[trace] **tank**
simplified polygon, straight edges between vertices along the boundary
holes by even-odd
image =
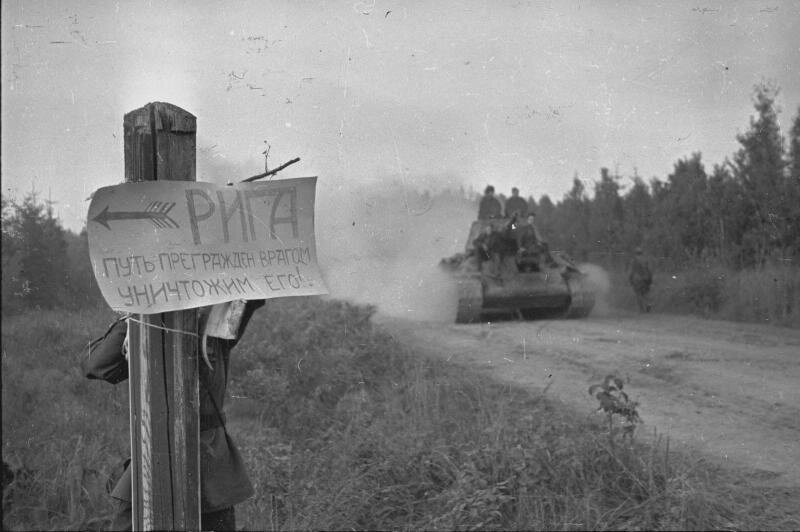
[[[439,265],[451,274],[458,284],[458,303],[456,323],[470,323],[480,321],[483,316],[501,313],[512,314],[525,319],[548,318],[582,318],[589,315],[594,305],[595,295],[588,282],[587,275],[564,253],[550,250],[546,244],[540,245],[534,253],[526,255],[515,254],[516,242],[511,241],[512,249],[506,248],[506,255],[500,261],[480,260],[472,242],[491,225],[492,230],[511,237],[524,223],[517,227],[516,220],[504,219],[478,220],[472,223],[464,252],[442,260]]]

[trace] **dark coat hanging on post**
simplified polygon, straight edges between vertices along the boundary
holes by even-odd
[[[225,429],[223,406],[228,380],[230,353],[241,337],[254,311],[265,304],[263,300],[247,301],[235,340],[207,337],[207,354],[213,370],[201,361],[199,365],[200,381],[200,397],[199,416],[200,424],[201,512],[205,514],[232,507],[253,495],[253,488],[238,450]],[[127,321],[123,318],[114,323],[105,335],[90,344],[89,355],[83,364],[83,371],[87,378],[105,380],[113,385],[128,379],[128,363],[123,354],[123,344],[127,331]],[[124,501],[131,501],[131,469],[127,467],[112,493],[112,497]],[[203,311],[201,310],[201,331],[203,323]]]

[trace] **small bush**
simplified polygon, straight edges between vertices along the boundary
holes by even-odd
[[[686,282],[680,295],[690,307],[691,312],[698,313],[709,316],[719,311],[726,297],[725,290],[726,273],[720,269],[703,268],[705,269],[695,269],[685,274]]]

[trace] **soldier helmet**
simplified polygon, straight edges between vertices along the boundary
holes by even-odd
[[[492,185],[488,185],[485,190],[485,194],[494,193],[495,191],[494,187]]]

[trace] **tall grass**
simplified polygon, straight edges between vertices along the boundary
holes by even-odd
[[[13,529],[38,530],[69,530],[100,529],[109,519],[112,509],[105,487],[115,474],[121,473],[121,461],[129,452],[127,387],[98,386],[82,377],[79,367],[88,339],[101,334],[113,317],[110,312],[73,312],[50,310],[3,318],[2,337],[2,398],[3,458],[16,472],[13,482],[3,490],[3,523]]]
[[[735,270],[721,265],[697,265],[677,270],[656,270],[652,290],[655,311],[683,314],[695,314],[711,318],[738,321],[765,323],[796,328],[800,327],[800,268],[789,264],[773,264],[757,269]],[[635,297],[623,272],[614,271],[611,275],[611,284],[614,288],[610,296],[610,304],[617,308],[636,309]]]
[[[800,523],[791,499],[800,495],[796,489],[780,492],[751,486],[746,474],[718,470],[705,463],[668,450],[665,439],[649,435],[639,436],[639,443],[610,445],[604,425],[589,413],[577,413],[543,395],[495,383],[469,369],[418,357],[371,323],[372,308],[315,299],[274,300],[256,314],[243,341],[234,352],[229,404],[230,433],[240,446],[256,489],[255,496],[237,508],[237,522],[246,529],[271,530],[326,529],[705,529],[709,528],[796,529]],[[94,529],[108,526],[113,508],[105,487],[128,452],[126,387],[84,380],[77,368],[85,340],[101,332],[111,316],[100,312],[75,314],[53,312],[5,319],[3,330],[3,459],[17,470],[16,479],[3,493],[4,524],[11,529]]]
[[[724,285],[725,297],[720,309],[720,318],[742,321],[758,321],[800,328],[800,267],[788,265],[773,265],[760,270],[744,270],[733,276],[726,276]]]
[[[794,528],[799,522],[790,504],[768,502],[768,489],[755,496],[745,477],[733,475],[667,449],[666,441],[654,435],[640,436],[641,443],[610,445],[605,427],[588,412],[578,414],[544,396],[491,382],[472,370],[418,357],[369,323],[370,309],[334,303],[316,307],[296,300],[269,306],[252,324],[259,331],[240,345],[232,413],[234,432],[251,464],[257,495],[238,510],[243,525],[255,529],[621,529]],[[283,352],[268,339],[292,337],[294,352]],[[266,382],[264,375],[279,376]]]

